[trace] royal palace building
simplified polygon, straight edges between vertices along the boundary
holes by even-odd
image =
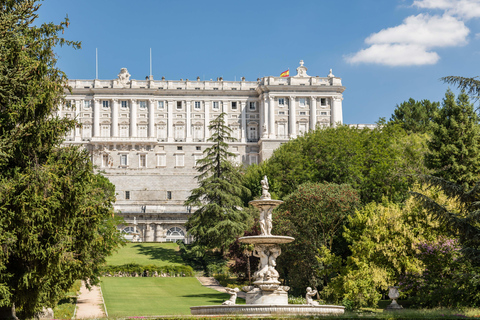
[[[203,152],[209,145],[209,122],[223,112],[227,114],[226,121],[237,141],[229,144],[229,150],[237,156],[232,160],[245,165],[259,163],[272,155],[273,151],[283,143],[317,126],[331,126],[342,122],[342,94],[345,89],[340,78],[334,76],[331,70],[327,77],[309,76],[302,60],[295,76],[287,77],[265,77],[252,81],[225,81],[221,78],[207,81],[183,79],[179,81],[155,80],[151,76],[144,80],[132,80],[126,68],[122,68],[116,80],[69,80],[71,91],[66,94],[67,105],[59,110],[61,116],[78,119],[81,125],[67,135],[65,144],[80,144],[91,152],[93,163],[116,185],[117,198],[115,209],[125,220],[126,225],[119,227],[137,241],[160,242],[182,240],[190,242],[184,226],[192,209],[183,205],[191,190],[196,187],[196,160],[202,157]]]

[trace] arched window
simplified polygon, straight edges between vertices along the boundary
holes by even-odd
[[[122,231],[125,233],[129,234],[134,232],[135,231],[134,227],[128,226],[129,227],[125,227]]]
[[[183,230],[181,228],[177,227],[171,227],[167,232],[166,241],[169,242],[175,242],[178,240],[184,240],[185,238],[185,234]]]

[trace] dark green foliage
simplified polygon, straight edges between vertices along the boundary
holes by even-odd
[[[323,184],[306,183],[299,186],[297,190],[287,197],[284,203],[277,210],[274,217],[274,233],[295,237],[295,242],[282,246],[282,253],[278,259],[278,269],[296,294],[303,293],[306,287],[320,287],[326,283],[327,279],[322,279],[317,276],[322,266],[315,258],[320,248],[325,247],[332,251],[336,239],[341,236],[342,228],[347,216],[352,215],[360,203],[359,194],[347,184],[339,185],[331,183]]]
[[[388,124],[389,125],[396,124],[403,128],[408,133],[428,133],[431,129],[432,121],[439,108],[439,102],[431,102],[428,100],[416,101],[411,98],[409,100],[402,103],[396,107]]]
[[[442,106],[438,113],[435,117],[432,132],[432,137],[428,144],[428,152],[425,157],[425,161],[428,168],[434,170],[433,175],[437,176],[449,181],[467,186],[473,186],[476,181],[480,179],[480,131],[479,120],[468,97],[465,93],[461,93],[455,101],[455,94],[448,90],[443,101]]]
[[[480,294],[478,291],[480,284],[479,272],[478,268],[473,268],[470,261],[463,259],[460,251],[460,247],[455,239],[449,239],[441,236],[438,240],[427,242],[422,242],[417,245],[419,250],[417,257],[424,265],[424,271],[420,272],[406,273],[402,278],[400,283],[402,292],[409,294],[409,298],[418,306],[425,307],[474,307],[479,305],[480,301]]]
[[[446,83],[455,85],[461,90],[472,96],[477,100],[480,96],[480,80],[478,80],[478,77],[471,77],[471,78],[456,76],[448,76],[446,77],[442,77],[440,80]]]
[[[169,276],[186,276],[190,277],[194,276],[194,272],[191,266],[176,265],[168,266],[159,266],[151,264],[149,265],[132,264],[128,264],[111,266],[106,266],[102,267],[102,274],[105,276],[112,276],[120,272],[125,273],[131,274],[135,273],[139,276],[152,276],[155,271],[160,275],[162,274],[166,274]]]
[[[113,220],[114,186],[104,177],[94,174],[89,154],[76,148],[60,148],[59,144],[68,131],[74,128],[76,121],[55,117],[57,106],[63,103],[64,92],[67,84],[65,74],[56,67],[56,57],[53,51],[55,45],[70,45],[77,49],[79,43],[66,41],[58,35],[68,26],[68,19],[58,25],[51,23],[33,27],[39,5],[33,0],[10,0],[1,2],[0,21],[0,229],[0,318],[14,305],[21,310],[22,317],[29,317],[46,306],[53,306],[71,286],[76,279],[90,279],[92,284],[97,283],[101,265],[120,239]]]
[[[197,170],[201,173],[197,177],[199,186],[194,189],[185,203],[186,206],[193,206],[197,208],[190,217],[186,225],[190,234],[194,236],[197,244],[211,249],[218,248],[223,251],[239,236],[247,229],[248,215],[242,208],[242,195],[249,192],[242,184],[242,177],[239,170],[228,160],[236,155],[228,151],[228,143],[236,140],[231,135],[231,129],[225,125],[225,113],[223,113],[210,122],[209,128],[213,135],[207,140],[213,144],[203,152],[204,157],[197,161]]]
[[[449,232],[451,237],[459,239],[463,255],[473,262],[475,266],[480,266],[480,183],[475,184],[473,188],[469,189],[464,186],[449,182],[437,177],[425,176],[424,181],[427,185],[440,188],[450,199],[455,199],[459,205],[455,210],[451,210],[432,199],[420,193],[412,193],[432,215],[435,216],[445,229]]]
[[[359,129],[346,126],[342,126],[335,128],[317,129],[285,144],[278,148],[267,162],[266,167],[266,173],[270,179],[271,191],[281,198],[291,193],[301,184],[308,181],[317,182],[328,182],[340,184],[347,183],[357,189],[363,202],[380,201],[384,195],[395,201],[400,201],[406,198],[408,188],[412,182],[408,175],[417,172],[410,165],[410,157],[420,152],[414,148],[410,148],[408,153],[404,153],[406,144],[397,144],[400,140],[407,139],[405,132],[394,126],[374,129]]]
[[[182,242],[178,242],[181,256],[185,263],[192,267],[194,270],[203,271],[206,276],[212,276],[215,274],[220,274],[227,270],[227,261],[220,252],[216,251],[209,250],[205,247],[199,246],[198,244],[190,245],[186,245]]]

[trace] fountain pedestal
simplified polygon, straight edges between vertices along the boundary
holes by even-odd
[[[266,175],[262,181],[262,198],[248,202],[260,210],[260,217],[259,222],[261,231],[261,235],[243,237],[239,238],[240,242],[254,245],[253,255],[259,258],[260,262],[257,270],[253,276],[254,279],[253,286],[246,286],[242,288],[246,292],[246,305],[212,306],[205,306],[191,307],[191,313],[194,315],[210,315],[233,314],[258,315],[309,315],[344,314],[344,307],[340,306],[318,306],[318,304],[302,305],[288,305],[288,286],[281,286],[281,282],[278,280],[279,274],[276,269],[276,260],[281,253],[280,244],[290,243],[295,240],[293,237],[283,236],[271,235],[272,225],[272,210],[284,202],[279,200],[272,200],[268,191],[268,181]]]

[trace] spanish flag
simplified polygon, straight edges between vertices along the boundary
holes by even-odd
[[[280,76],[281,77],[289,77],[289,68],[288,70],[281,73]]]

